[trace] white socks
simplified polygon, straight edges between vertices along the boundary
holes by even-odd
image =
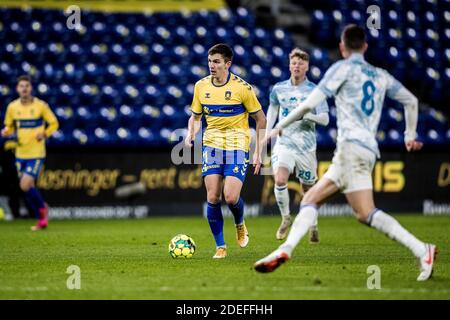
[[[289,198],[288,186],[287,184],[283,186],[279,186],[275,185],[274,192],[276,200],[282,216],[285,217],[290,215],[290,210],[289,203],[290,199]]]
[[[400,225],[399,222],[389,215],[384,212],[377,209],[370,214],[367,223],[372,227],[382,232],[388,236],[392,239],[397,241],[405,246],[411,250],[416,257],[423,257],[426,253],[426,248],[424,243],[419,240]]]
[[[284,251],[290,256],[292,255],[292,252],[302,238],[317,221],[318,213],[316,206],[312,205],[305,205],[301,207],[299,214],[296,217],[290,231],[286,241],[279,247]]]
[[[290,200],[289,195],[288,186],[287,184],[283,186],[279,186],[275,185],[274,192],[277,203],[281,213],[282,217],[286,217],[290,215]],[[316,229],[317,229],[318,221],[318,214],[312,226]]]
[[[426,253],[426,247],[424,243],[418,239],[399,224],[399,222],[389,215],[378,209],[369,215],[368,222],[370,226],[378,230],[410,249],[416,257],[423,257]],[[301,207],[299,214],[296,217],[286,241],[279,248],[291,256],[294,249],[303,237],[309,230],[312,226],[317,225],[318,211],[314,205],[305,205]]]
[[[315,219],[311,227],[311,229],[316,230],[318,229],[318,210],[316,216],[315,214]]]

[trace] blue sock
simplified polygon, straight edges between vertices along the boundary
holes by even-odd
[[[26,198],[27,196],[34,210],[37,211],[37,217],[40,217],[39,209],[43,208],[45,207],[45,203],[40,193],[37,188],[33,187],[26,192]]]
[[[27,191],[25,194],[24,192],[24,199],[27,206],[33,213],[36,219],[40,219],[40,215],[39,210],[35,205],[31,199]]]
[[[224,236],[223,231],[224,222],[221,209],[221,205],[220,202],[216,204],[212,204],[208,202],[207,207],[207,216],[209,224],[215,240],[216,244],[217,247],[221,246],[225,246]]]
[[[236,204],[232,205],[228,205],[229,208],[234,216],[235,224],[242,224],[244,219],[244,203],[241,197]]]

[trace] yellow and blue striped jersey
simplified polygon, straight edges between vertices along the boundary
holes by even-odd
[[[261,110],[261,106],[251,85],[230,72],[227,81],[224,85],[218,86],[213,84],[211,76],[208,76],[200,80],[195,84],[193,101],[191,107],[191,111],[196,114],[204,114],[206,119],[207,125],[203,138],[203,144],[207,146],[225,150],[242,150],[248,152],[250,143],[250,132],[248,120],[248,115],[257,112]]]
[[[23,105],[19,99],[14,100],[8,105],[5,117],[4,123],[7,130],[7,134],[12,134],[16,131],[17,139],[16,157],[23,159],[44,158],[46,154],[45,147],[45,139],[38,141],[36,137],[38,133],[45,133],[48,138],[59,126],[57,119],[46,102],[34,97],[31,104]],[[46,124],[48,125],[46,129]]]

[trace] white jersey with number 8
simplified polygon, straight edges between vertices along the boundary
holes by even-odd
[[[328,70],[317,87],[329,97],[335,97],[335,102],[337,109],[337,126],[338,130],[337,139],[337,146],[345,141],[355,143],[374,152],[379,158],[379,151],[376,139],[377,130],[381,115],[384,99],[386,95],[394,99],[399,100],[396,96],[399,91],[405,92],[405,87],[385,70],[371,65],[365,61],[363,55],[354,53],[349,58],[335,63]]]

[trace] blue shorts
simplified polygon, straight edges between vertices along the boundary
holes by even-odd
[[[16,165],[19,176],[22,176],[23,174],[27,174],[34,177],[36,180],[38,177],[44,160],[43,158],[31,159],[24,159],[16,158]]]
[[[234,176],[244,182],[249,162],[249,153],[242,150],[230,150],[228,151],[207,146],[203,146],[202,151],[202,177],[213,174],[219,174],[225,177],[228,176]]]

